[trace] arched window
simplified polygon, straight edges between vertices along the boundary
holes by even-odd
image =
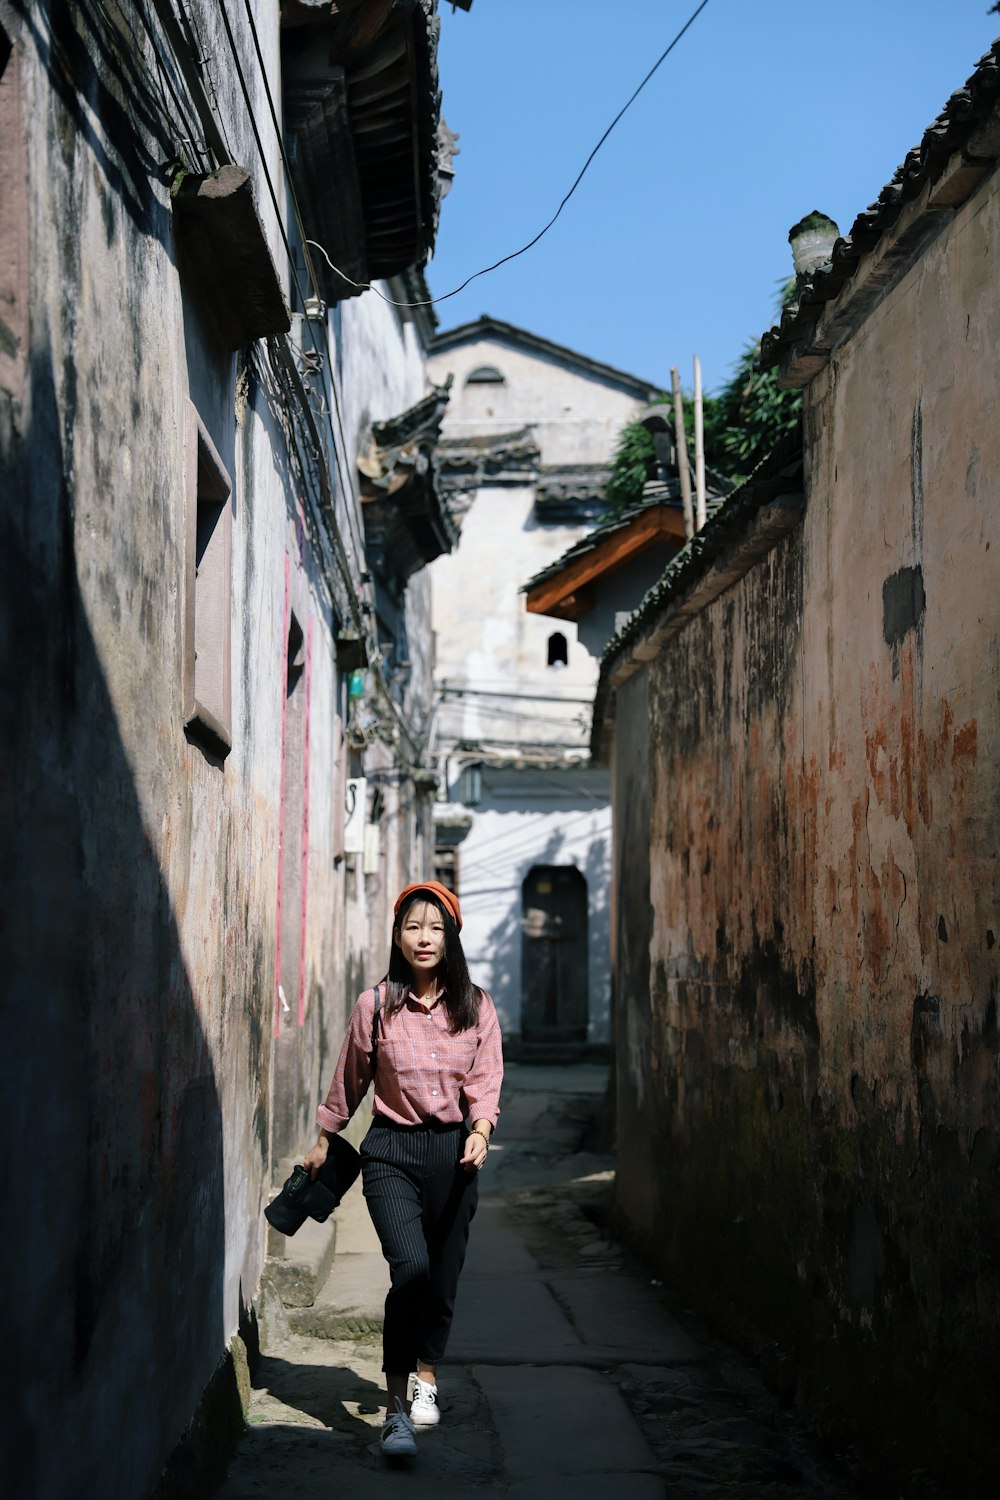
[[[547,666],[552,667],[562,667],[568,665],[568,652],[566,636],[560,632],[555,632],[548,637],[547,652]]]
[[[506,385],[506,379],[500,370],[492,366],[480,366],[471,371],[466,378],[466,385]]]

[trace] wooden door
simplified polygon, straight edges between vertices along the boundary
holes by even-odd
[[[586,878],[573,866],[533,866],[522,887],[522,1040],[532,1042],[586,1041],[588,1017],[587,921],[588,915]]]

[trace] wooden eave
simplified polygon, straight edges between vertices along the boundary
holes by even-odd
[[[610,534],[581,556],[572,560],[560,571],[542,580],[526,592],[527,611],[574,621],[593,604],[591,586],[598,579],[616,570],[662,540],[676,541],[679,548],[686,541],[683,514],[672,506],[658,505],[645,511],[626,526]]]
[[[322,245],[337,271],[318,251],[312,259],[324,296],[331,302],[358,295],[371,280],[397,275],[425,261],[434,241],[440,193],[437,171],[437,135],[439,116],[433,3],[427,0],[401,7],[392,0],[346,0],[338,6],[288,2],[282,8],[284,113],[292,177],[307,237]]]

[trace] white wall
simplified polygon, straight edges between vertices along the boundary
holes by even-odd
[[[480,489],[464,519],[457,549],[431,564],[437,683],[488,692],[537,695],[542,700],[475,697],[447,700],[438,710],[438,743],[462,739],[494,742],[565,743],[584,748],[588,737],[578,721],[587,711],[582,703],[560,705],[558,699],[592,699],[598,666],[577,640],[576,625],[528,613],[519,587],[586,533],[583,526],[540,527],[533,519],[534,489],[492,486]],[[567,638],[568,665],[556,668],[547,666],[547,642],[556,630]]]
[[[642,408],[642,402],[598,377],[587,374],[555,357],[520,348],[493,335],[429,355],[428,367],[431,379],[440,384],[450,372],[454,377],[451,400],[444,425],[445,436],[513,430],[527,424],[533,425],[540,445],[543,464],[606,463],[614,450],[621,427]],[[465,385],[468,374],[479,366],[494,366],[505,376],[506,385]]]

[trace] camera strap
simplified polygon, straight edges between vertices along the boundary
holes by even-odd
[[[374,991],[374,1004],[371,1041],[371,1050],[372,1070],[373,1078],[377,1069],[378,1045],[378,1030],[380,1014],[381,996],[381,984],[377,984]]]

